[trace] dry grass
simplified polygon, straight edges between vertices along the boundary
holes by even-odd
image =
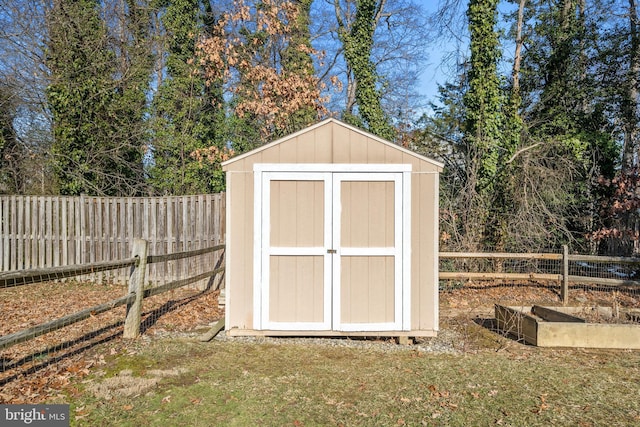
[[[410,347],[390,350],[386,343],[354,348],[301,340],[253,341],[217,341],[202,343],[183,340],[155,340],[118,349],[101,370],[104,375],[94,376],[66,399],[72,403],[73,425],[109,426],[168,425],[209,426],[214,425],[236,426],[259,425],[277,426],[430,425],[529,425],[622,426],[640,424],[640,403],[636,397],[640,391],[640,352],[539,349],[519,344],[497,335],[467,317],[443,318],[444,327],[457,330],[459,354],[421,353]],[[96,385],[118,376],[124,366],[131,370],[130,378],[158,379],[154,386],[133,396],[111,396],[108,400],[96,398],[92,391]],[[180,375],[159,379],[153,371],[179,368]]]
[[[532,425],[613,426],[640,425],[640,352],[541,349],[517,343],[490,331],[493,302],[516,304],[558,303],[558,295],[554,287],[527,286],[470,286],[441,293],[443,338],[453,342],[457,354],[417,352],[416,347],[391,347],[385,342],[353,348],[305,340],[236,340],[201,343],[178,337],[180,333],[211,321],[215,299],[212,295],[171,305],[159,301],[163,309],[142,338],[131,343],[114,338],[56,362],[34,375],[27,376],[18,388],[17,380],[0,388],[0,400],[7,402],[71,403],[72,425],[89,426],[223,426],[263,425],[268,426],[497,425]],[[608,294],[575,293],[589,304],[595,301],[607,302]],[[620,300],[623,306],[638,307],[638,299]],[[20,295],[33,303],[38,295]]]

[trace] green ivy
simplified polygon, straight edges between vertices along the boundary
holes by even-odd
[[[370,57],[373,46],[374,22],[379,5],[377,0],[357,0],[355,17],[350,30],[342,28],[339,34],[344,50],[344,56],[348,65],[351,69],[356,83],[355,92],[355,98],[358,110],[358,116],[350,115],[345,115],[345,121],[358,126],[365,127],[371,132],[388,140],[395,140],[395,131],[381,105],[381,97],[377,86],[379,78],[374,65]]]

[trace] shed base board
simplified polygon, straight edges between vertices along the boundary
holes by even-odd
[[[264,330],[258,330],[234,328],[226,331],[227,336],[280,336],[289,337],[293,336],[300,337],[437,337],[437,330],[402,331],[367,331],[363,332],[345,331],[314,331],[302,330],[298,331]]]

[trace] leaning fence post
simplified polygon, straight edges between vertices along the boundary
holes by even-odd
[[[563,305],[565,306],[568,304],[569,296],[569,261],[568,246],[563,244],[563,258],[562,256],[563,264],[563,274],[561,296]]]
[[[141,313],[144,294],[144,284],[146,280],[146,273],[148,241],[140,239],[135,239],[133,245],[132,257],[138,257],[138,261],[129,281],[128,293],[135,293],[136,297],[134,302],[127,305],[126,316],[124,326],[123,338],[132,339],[138,337],[140,332]]]

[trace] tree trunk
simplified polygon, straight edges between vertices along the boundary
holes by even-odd
[[[623,103],[624,137],[624,144],[622,164],[622,168],[623,172],[629,171],[638,163],[638,152],[637,135],[638,131],[637,122],[638,73],[640,72],[640,42],[637,25],[637,10],[635,0],[629,0],[629,26],[631,41],[630,61],[627,82],[627,89],[626,98]]]
[[[519,95],[520,90],[519,83],[520,67],[522,58],[522,54],[521,52],[523,43],[522,36],[522,32],[524,17],[524,8],[526,4],[526,0],[520,0],[519,4],[517,24],[516,35],[516,40],[514,60],[513,68],[512,72],[513,86],[513,92],[515,96]]]

